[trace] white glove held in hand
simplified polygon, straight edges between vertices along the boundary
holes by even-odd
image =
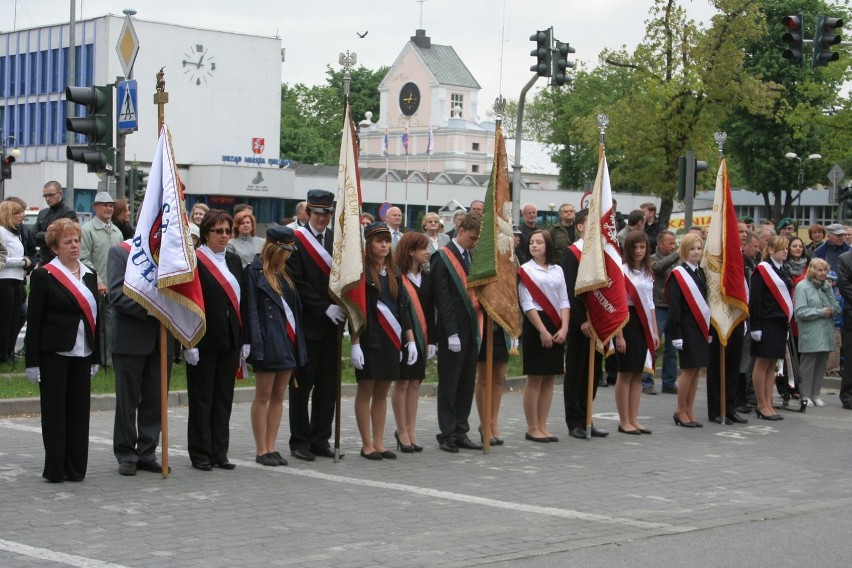
[[[90,370],[90,377],[93,377],[98,371],[100,367],[99,364],[92,364]]]
[[[336,304],[331,304],[325,312],[326,316],[336,325],[341,323],[346,320],[346,315],[344,311],[341,307]]]
[[[762,339],[762,330],[759,330],[755,331],[751,331],[750,333],[752,340],[756,342],[760,342]]]
[[[429,344],[431,345],[427,345],[427,359],[431,360],[434,359],[437,355],[437,345],[433,345]]]
[[[362,350],[359,344],[353,344],[351,347],[350,360],[354,368],[358,370],[363,370],[364,366],[364,358]]]
[[[672,342],[673,347],[678,350],[683,350],[683,340],[681,339],[673,339]]]
[[[251,345],[249,344],[244,344],[241,348],[241,359],[246,360],[249,356],[251,352]]]
[[[25,371],[28,380],[33,384],[37,384],[40,380],[40,367],[32,367],[30,368],[26,368]]]
[[[414,342],[410,342],[406,344],[407,352],[407,365],[411,366],[416,362],[418,357],[417,354],[416,346]]]
[[[200,359],[199,353],[197,348],[193,348],[184,351],[184,358],[188,364],[195,366],[197,365]]]
[[[461,351],[461,343],[458,335],[453,333],[448,339],[448,349],[452,352],[457,353]]]

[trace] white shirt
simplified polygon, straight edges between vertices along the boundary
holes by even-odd
[[[567,289],[562,268],[555,264],[543,266],[538,265],[533,259],[523,265],[529,275],[535,282],[557,310],[570,309],[570,305],[567,293]],[[531,310],[541,311],[543,308],[535,300],[521,280],[518,285],[519,299],[522,312],[526,313]]]

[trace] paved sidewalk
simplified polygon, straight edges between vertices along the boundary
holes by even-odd
[[[347,457],[337,464],[325,458],[309,464],[292,459],[289,467],[268,468],[255,464],[248,403],[234,406],[230,459],[239,465],[235,471],[200,472],[191,468],[185,451],[187,408],[174,406],[169,412],[172,474],[167,480],[144,471],[131,478],[119,476],[111,448],[113,412],[92,414],[89,471],[84,483],[47,484],[40,477],[43,454],[38,416],[0,419],[0,566],[15,568],[65,565],[72,566],[471,566],[667,535],[677,535],[705,529],[800,515],[852,504],[852,486],[847,481],[852,462],[849,446],[852,413],[841,409],[835,393],[823,395],[829,406],[799,414],[785,411],[783,422],[754,421],[738,427],[710,424],[694,430],[673,426],[674,395],[643,396],[640,412],[644,424],[655,432],[650,437],[617,434],[612,388],[598,390],[595,424],[612,432],[609,438],[580,441],[567,437],[560,389],[555,396],[550,424],[560,443],[540,444],[524,441],[525,424],[518,392],[506,393],[501,413],[501,434],[507,443],[488,454],[466,451],[453,456],[439,451],[433,437],[437,429],[434,398],[422,398],[418,422],[423,454],[401,455],[397,461],[370,462],[360,457],[350,398],[343,401],[343,448]],[[706,417],[703,384],[696,403],[699,419]],[[394,422],[389,416],[385,439],[390,449]],[[280,438],[285,450],[288,431],[285,419]],[[797,543],[786,543],[795,556]]]

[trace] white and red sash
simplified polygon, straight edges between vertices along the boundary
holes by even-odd
[[[310,230],[306,227],[300,227],[294,231],[295,236],[300,244],[313,260],[325,276],[330,276],[332,261],[332,257],[320,243]]]
[[[286,318],[286,329],[288,336],[293,344],[296,345],[295,317],[291,307],[288,303],[283,294],[280,297]]]
[[[703,335],[709,342],[710,308],[700,289],[692,277],[683,266],[677,266],[672,271],[671,276],[676,278],[682,294],[686,300],[691,312]]]
[[[653,337],[653,329],[651,324],[652,318],[652,307],[649,305],[647,295],[640,293],[632,279],[638,277],[627,265],[623,264],[622,271],[625,276],[624,282],[627,294],[633,305],[641,323],[647,348],[644,368],[652,372],[655,370],[655,349]]]
[[[793,312],[793,303],[787,286],[774,269],[766,260],[758,264],[757,269],[761,276],[764,282],[787,317],[788,321],[792,318]]]
[[[380,300],[377,301],[378,320],[382,328],[397,350],[401,350],[401,341],[402,329],[400,324],[387,305]]]
[[[580,239],[568,247],[568,249],[575,257],[578,262],[581,260],[584,242],[582,239]]]
[[[549,289],[543,290],[537,280],[536,273],[534,266],[527,267],[529,263],[526,263],[518,269],[518,274],[522,283],[530,294],[532,298],[541,308],[558,330],[562,324],[560,311],[557,307],[559,302],[554,291]]]
[[[239,284],[233,274],[228,270],[222,270],[220,266],[212,256],[212,252],[205,245],[196,249],[196,255],[199,261],[204,265],[224,291],[230,302],[236,314],[241,327],[242,327],[241,313],[240,309],[239,300],[241,292]]]
[[[68,269],[60,262],[58,258],[54,258],[52,261],[44,266],[45,271],[53,277],[62,286],[71,294],[84,316],[84,319],[93,337],[96,337],[96,333],[97,303],[95,297],[82,281],[83,276],[91,271],[81,263],[79,263],[80,271],[80,279],[75,278]]]

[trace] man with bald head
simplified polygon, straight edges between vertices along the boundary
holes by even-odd
[[[401,209],[399,207],[393,206],[388,209],[385,215],[385,221],[391,233],[391,245],[392,251],[395,251],[397,245],[403,233],[401,227],[403,216]]]
[[[471,213],[475,213],[480,215],[484,215],[484,202],[480,200],[473,200],[470,205],[469,210]]]

